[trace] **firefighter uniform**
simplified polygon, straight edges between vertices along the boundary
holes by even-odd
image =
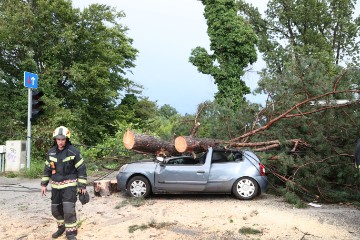
[[[79,150],[72,145],[69,140],[70,136],[70,133],[66,127],[61,126],[55,130],[53,135],[54,139],[60,136],[66,136],[66,144],[62,150],[59,149],[56,143],[47,153],[44,170],[44,174],[41,181],[41,186],[46,186],[50,183],[52,188],[51,193],[51,209],[52,215],[56,218],[58,226],[58,231],[53,234],[52,238],[58,238],[66,229],[66,236],[70,239],[76,239],[77,231],[77,222],[75,206],[78,188],[82,189],[86,189],[87,177],[85,164]]]

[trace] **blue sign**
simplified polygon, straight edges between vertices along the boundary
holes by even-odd
[[[24,72],[24,86],[30,88],[34,88],[35,90],[38,86],[38,75],[33,73],[28,72]]]

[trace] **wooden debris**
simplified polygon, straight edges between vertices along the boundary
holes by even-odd
[[[120,190],[118,188],[116,179],[112,180],[102,180],[94,181],[93,185],[94,189],[94,195],[96,196],[105,197],[103,196],[108,196],[116,192],[119,192]]]
[[[121,191],[118,189],[118,187],[117,181],[115,178],[114,180],[110,180],[110,192],[112,193]]]
[[[105,196],[109,196],[111,194],[110,187],[110,180],[97,180],[99,181],[94,181],[93,185],[94,187],[94,195],[97,196],[101,196],[101,197]]]

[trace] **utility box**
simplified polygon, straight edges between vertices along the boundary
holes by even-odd
[[[11,140],[6,142],[5,165],[5,172],[10,172],[8,171],[17,172],[21,170],[26,168],[26,141],[22,140]]]
[[[5,154],[6,152],[6,146],[4,145],[0,145],[0,154]]]

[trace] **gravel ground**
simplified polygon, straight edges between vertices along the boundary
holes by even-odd
[[[134,201],[121,193],[116,193],[106,197],[95,197],[92,187],[87,187],[91,197],[90,203],[83,206],[77,201],[77,213],[80,224],[78,239],[178,239],[270,239],[303,239],[332,239],[351,240],[360,239],[360,211],[354,207],[341,205],[325,205],[303,209],[297,209],[286,203],[281,199],[266,193],[251,201],[241,201],[234,198],[230,195],[155,195],[148,199],[138,202]],[[51,239],[51,234],[57,227],[50,213],[50,190],[45,198],[40,195],[40,180],[0,177],[0,239]],[[241,233],[243,229],[248,229],[253,232]]]

